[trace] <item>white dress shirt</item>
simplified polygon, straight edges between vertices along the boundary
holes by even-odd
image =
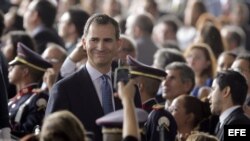
[[[101,77],[103,74],[101,73],[93,67],[92,67],[88,61],[87,60],[86,67],[88,72],[95,87],[96,91],[98,95],[98,97],[100,101],[100,102],[102,106],[102,97],[101,88],[101,84],[102,80]],[[105,75],[108,75],[110,79],[109,78],[109,83],[111,87],[111,91],[112,90],[111,75],[111,68],[110,71]],[[113,109],[115,109],[114,102],[114,98],[112,95],[112,99]]]

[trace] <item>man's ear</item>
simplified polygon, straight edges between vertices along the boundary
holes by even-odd
[[[191,91],[189,90],[191,89],[193,85],[191,81],[186,81],[188,82],[185,82],[184,86],[185,92]]]
[[[23,70],[23,71],[22,75],[25,76],[27,76],[29,74],[29,70],[26,66]]]
[[[86,50],[86,37],[84,37],[84,34],[81,39],[82,43],[83,49]]]
[[[132,33],[136,36],[140,35],[141,33],[141,29],[137,26],[135,26],[133,30],[134,33]]]
[[[228,86],[224,88],[223,91],[223,97],[227,97],[230,96],[231,92],[231,88]]]
[[[142,87],[144,87],[143,83],[138,83],[138,87],[140,92],[141,92],[145,89]]]
[[[37,11],[35,11],[31,14],[33,15],[28,18],[31,18],[31,21],[34,21],[32,22],[40,20],[39,16]]]

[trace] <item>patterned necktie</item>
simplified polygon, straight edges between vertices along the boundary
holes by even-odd
[[[112,101],[112,93],[111,88],[108,81],[109,77],[110,76],[104,75],[101,76],[102,81],[101,86],[102,99],[102,103],[104,114],[107,114],[114,111]]]

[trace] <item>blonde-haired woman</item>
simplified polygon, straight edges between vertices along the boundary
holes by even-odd
[[[193,43],[195,44],[191,44],[186,50],[184,54],[184,56],[186,59],[188,64],[193,70],[195,74],[195,86],[192,92],[191,93],[192,96],[199,97],[199,89],[204,86],[208,86],[210,87],[212,83],[212,81],[216,73],[216,60],[215,56],[212,51],[209,45],[208,45],[204,43]]]

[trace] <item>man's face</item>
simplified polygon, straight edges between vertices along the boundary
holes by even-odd
[[[233,70],[238,71],[244,76],[247,81],[249,87],[250,85],[250,65],[248,61],[243,59],[238,59],[234,61],[231,67]]]
[[[220,90],[219,85],[217,83],[217,79],[215,79],[212,84],[211,90],[209,95],[208,98],[209,100],[211,113],[217,115],[221,114],[222,110],[222,90]]]
[[[72,24],[70,22],[70,14],[67,12],[63,14],[60,18],[58,26],[58,33],[61,37],[66,38],[71,34],[73,33],[70,33],[70,28],[72,28],[68,25]]]
[[[235,59],[233,56],[227,55],[222,55],[224,56],[220,56],[218,60],[218,64],[217,69],[218,73],[219,71],[228,70],[230,68],[233,63]]]
[[[163,97],[169,100],[172,100],[178,96],[182,94],[186,94],[188,92],[185,89],[185,81],[184,83],[181,79],[180,71],[178,70],[166,70],[167,74],[168,74],[166,78],[163,82]]]
[[[8,78],[10,83],[15,85],[21,82],[23,78],[22,76],[24,75],[24,67],[23,65],[15,64],[17,65],[13,65],[9,67],[9,71]]]
[[[34,1],[30,3],[27,9],[24,14],[23,21],[23,25],[26,30],[28,30],[32,28],[33,23],[35,20],[37,16],[37,12],[35,11],[35,7],[37,2],[35,1]]]
[[[136,17],[132,15],[128,17],[127,20],[126,25],[126,29],[125,34],[132,38],[136,38],[134,33],[135,23]]]
[[[114,26],[111,24],[102,25],[98,24],[92,23],[89,28],[89,30],[86,36],[84,37],[83,38],[83,45],[84,49],[86,49],[88,57],[88,61],[91,65],[97,69],[100,68],[106,67],[110,67],[113,59],[117,54],[118,49],[120,44],[120,40],[118,38],[117,40],[115,35],[116,35]]]

